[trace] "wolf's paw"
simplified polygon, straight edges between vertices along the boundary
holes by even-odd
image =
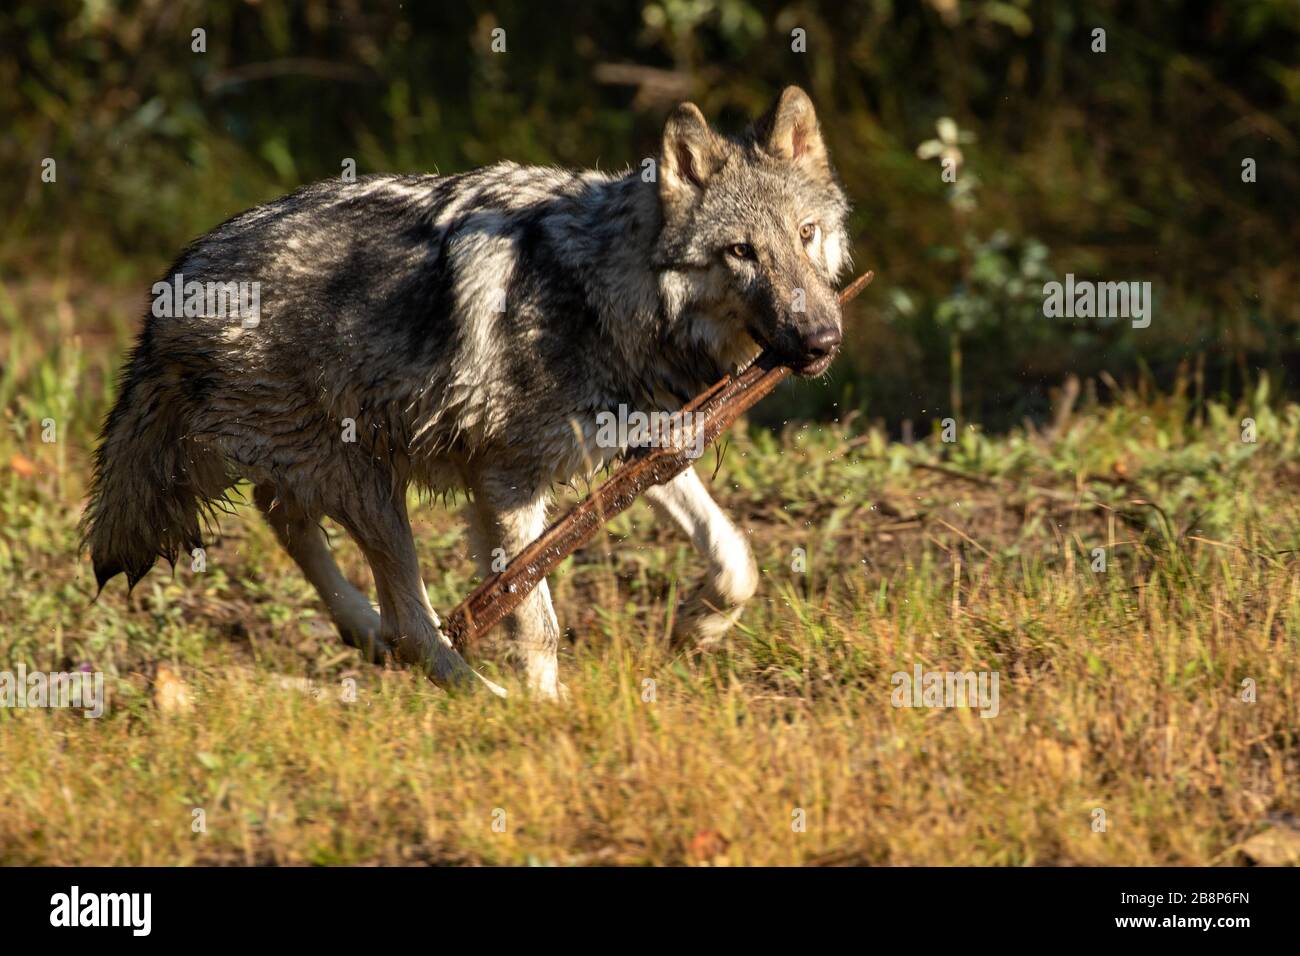
[[[529,696],[535,699],[562,702],[567,700],[568,690],[558,679],[558,667],[553,653],[544,651],[528,657],[522,664],[522,674]]]
[[[362,654],[370,663],[381,664],[394,655],[394,648],[381,633],[380,616],[371,609],[359,609],[349,614],[347,619],[336,622],[341,637],[345,644],[360,650]]]
[[[548,684],[531,684],[527,686],[528,695],[533,699],[565,704],[569,702],[570,696],[568,686],[561,682],[555,681]]]
[[[688,601],[680,610],[673,629],[672,646],[677,649],[705,652],[716,650],[723,645],[725,637],[741,616],[743,608],[736,607],[723,611],[719,611],[701,601]]]

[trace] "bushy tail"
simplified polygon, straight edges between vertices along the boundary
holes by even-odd
[[[147,359],[145,342],[134,351],[122,379],[119,398],[106,420],[97,450],[88,506],[82,520],[82,549],[89,547],[99,590],[118,573],[125,573],[132,589],[161,556],[174,565],[178,552],[188,553],[201,545],[200,514],[210,506],[199,494],[184,423],[184,403],[177,387]]]

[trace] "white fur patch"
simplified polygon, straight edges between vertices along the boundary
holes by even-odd
[[[821,244],[822,254],[827,270],[832,277],[838,277],[846,264],[843,245],[839,233],[833,233],[828,236],[824,236]]]
[[[688,469],[666,484],[649,489],[645,494],[684,531],[690,536],[697,551],[710,561],[713,587],[726,604],[739,604],[749,599],[756,590],[758,581],[756,567],[745,537],[731,522],[712,498],[694,470]]]

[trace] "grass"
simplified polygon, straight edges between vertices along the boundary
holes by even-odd
[[[666,646],[674,599],[702,570],[700,561],[640,505],[562,567],[552,590],[567,637],[560,657],[568,704],[446,695],[407,672],[367,667],[333,636],[311,591],[248,506],[223,521],[203,571],[155,569],[127,602],[120,579],[92,606],[93,579],[74,547],[95,425],[105,409],[130,310],[118,301],[119,324],[91,335],[60,308],[44,332],[32,331],[21,289],[0,294],[0,595],[0,670],[90,668],[105,673],[111,709],[100,721],[70,711],[0,709],[0,864],[423,863],[498,864],[1241,864],[1247,839],[1300,817],[1300,592],[1295,555],[1300,539],[1300,407],[1270,402],[1265,389],[1234,409],[1176,394],[1087,405],[1053,435],[1027,428],[996,439],[967,426],[954,443],[895,444],[860,419],[782,433],[735,433],[711,486],[751,535],[764,583],[728,643],[708,656],[673,653]],[[893,673],[993,670],[999,677],[999,712],[892,707]],[[416,510],[417,536],[432,602],[449,610],[475,582],[454,514],[432,505]],[[369,575],[354,546],[337,536],[344,572],[368,587]],[[1242,442],[1240,420],[1254,418],[1258,441]],[[41,441],[43,419],[55,419],[55,442]],[[481,666],[508,683],[489,652]]]

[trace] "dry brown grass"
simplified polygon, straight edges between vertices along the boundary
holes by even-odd
[[[1200,423],[1179,399],[1086,410],[1057,441],[1029,434],[902,447],[851,427],[736,439],[712,485],[752,532],[765,583],[730,643],[711,656],[673,655],[664,646],[675,591],[698,573],[698,561],[638,507],[561,568],[554,595],[569,636],[561,657],[569,704],[447,696],[405,672],[366,668],[329,633],[310,591],[248,510],[225,522],[203,572],[154,570],[128,608],[119,583],[93,607],[88,569],[72,555],[91,425],[104,399],[61,392],[66,367],[53,366],[46,385],[26,383],[14,399],[0,450],[0,669],[90,666],[107,674],[111,712],[99,721],[68,712],[0,710],[0,862],[11,864],[387,863],[878,864],[1230,864],[1251,834],[1290,827],[1300,812],[1297,794],[1300,602],[1296,564],[1295,454],[1300,410],[1256,408],[1261,442],[1244,447],[1228,412],[1211,406]],[[1000,713],[892,707],[892,673],[928,670],[998,672]],[[453,517],[436,506],[419,511],[418,536],[434,605],[448,609],[473,583]],[[61,400],[74,423],[58,447],[37,440],[40,407]],[[346,571],[367,581],[355,549],[340,541]],[[1107,546],[1107,572],[1091,571],[1091,550]],[[356,680],[356,701],[338,699],[345,680]],[[1255,682],[1256,701],[1241,700],[1245,679]],[[206,832],[193,831],[195,809],[205,813]]]

